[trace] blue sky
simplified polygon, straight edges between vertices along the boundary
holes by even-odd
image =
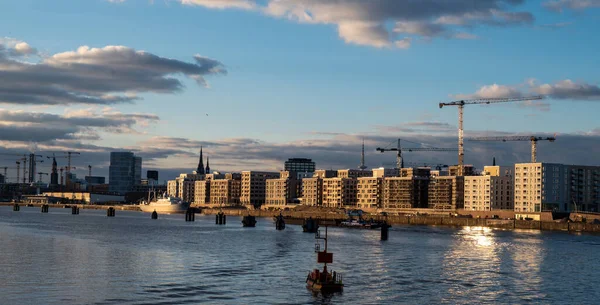
[[[551,86],[542,105],[533,108],[522,103],[466,107],[465,129],[492,135],[497,133],[599,135],[597,116],[600,106],[597,52],[600,42],[596,35],[600,18],[600,3],[596,1],[526,1],[515,6],[509,1],[484,0],[492,9],[475,10],[468,7],[468,1],[446,1],[467,7],[467,15],[453,15],[444,11],[422,18],[409,18],[400,10],[396,13],[383,12],[375,5],[360,7],[367,1],[347,0],[337,2],[337,7],[323,6],[324,0],[281,1],[288,10],[298,6],[313,19],[309,20],[265,10],[270,1],[235,0],[147,1],[66,0],[54,1],[0,1],[0,36],[24,42],[39,51],[39,58],[29,57],[20,60],[35,62],[58,53],[74,51],[81,47],[123,46],[191,64],[195,53],[216,60],[227,70],[226,75],[204,75],[210,88],[204,88],[188,77],[177,75],[186,88],[178,92],[158,93],[140,90],[134,93],[143,99],[131,104],[111,104],[111,111],[123,114],[141,113],[158,115],[159,119],[130,127],[137,132],[96,129],[97,139],[77,139],[81,143],[110,148],[133,148],[143,153],[156,138],[184,138],[208,146],[208,151],[216,154],[214,163],[225,170],[252,168],[274,169],[285,156],[255,155],[252,163],[235,164],[236,145],[222,145],[233,139],[252,139],[290,153],[308,154],[313,151],[296,150],[316,143],[343,144],[353,148],[362,137],[413,137],[425,139],[429,136],[449,137],[456,134],[457,111],[453,108],[438,109],[437,103],[452,100],[460,94],[475,98],[481,86],[500,85],[484,97],[504,97],[507,92],[526,95],[536,93],[545,85]],[[100,111],[104,106],[73,103],[48,106],[4,101],[0,108],[9,111],[40,112],[60,115],[77,110]],[[190,153],[196,150],[191,143],[180,155],[164,154],[147,163],[159,168],[183,167],[196,162]],[[356,23],[380,22],[391,36],[400,24],[415,26],[393,38],[375,40],[377,31],[357,32]],[[418,133],[389,133],[389,128],[417,123],[448,124],[446,131],[422,130]],[[356,166],[343,158],[311,156],[326,166]],[[406,1],[371,1],[383,5],[403,7]],[[442,23],[440,18],[449,16],[462,19],[458,22]],[[43,141],[31,140],[42,150],[52,145]],[[396,41],[407,38],[411,46],[396,47]],[[19,141],[11,141],[6,147],[23,148]],[[373,138],[368,144],[374,151],[379,139]],[[344,33],[339,24],[350,24],[352,29]],[[161,147],[178,143],[154,141]],[[328,10],[348,13],[332,17]],[[442,24],[445,32],[425,32],[438,29]],[[469,39],[456,39],[458,32]],[[418,13],[421,8],[406,6]],[[339,133],[334,136],[314,133]],[[432,138],[433,145],[443,143]],[[98,160],[99,168],[107,164]],[[240,8],[240,3],[253,6]]]

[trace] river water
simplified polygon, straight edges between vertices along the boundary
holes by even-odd
[[[196,222],[184,222],[184,215],[160,215],[158,220],[151,220],[150,215],[138,212],[117,211],[115,218],[108,218],[105,211],[81,210],[81,215],[70,215],[70,209],[51,209],[49,214],[41,214],[39,208],[22,207],[20,212],[13,212],[11,207],[0,208],[0,304],[484,304],[488,303],[595,304],[600,303],[600,236],[536,231],[505,231],[474,227],[456,228],[413,226],[397,226],[391,229],[389,241],[379,241],[379,231],[329,228],[329,252],[334,252],[334,263],[331,268],[344,275],[345,290],[341,293],[330,295],[313,294],[305,288],[305,278],[311,268],[317,267],[313,234],[303,233],[300,226],[288,225],[284,231],[276,231],[272,219],[258,218],[257,228],[242,228],[240,217],[228,217],[226,226],[215,226],[214,216],[196,215]]]

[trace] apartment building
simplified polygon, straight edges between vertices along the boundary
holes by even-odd
[[[373,176],[373,172],[369,170],[348,169],[344,169],[342,170],[338,170],[337,173],[337,177],[340,178],[352,178],[367,177],[371,177]]]
[[[357,179],[357,208],[377,208],[381,207],[382,191],[384,177],[362,177]]]
[[[538,163],[520,163],[515,164],[514,179],[514,210],[518,212],[538,212],[550,210],[554,210],[569,211],[569,201],[567,195],[568,183],[565,178],[568,171],[562,164]]]
[[[571,198],[572,205],[567,205],[567,207],[571,206],[570,211],[577,211],[600,212],[600,166],[591,166],[569,165],[565,172],[566,173],[565,177],[569,183],[567,198]]]
[[[482,176],[464,176],[464,210],[486,211],[493,210],[510,210],[514,209],[513,185],[513,178],[508,171],[503,171],[500,166],[485,166]]]
[[[168,195],[180,198],[184,201],[189,202],[194,202],[195,198],[195,181],[202,180],[205,176],[194,173],[191,174],[183,173],[178,177],[174,180],[169,180],[167,183],[167,189]]]
[[[355,207],[357,203],[357,186],[358,180],[351,178],[343,178],[337,177],[335,178],[327,178],[323,179],[323,206],[341,208],[346,206],[351,207]]]
[[[428,208],[435,209],[446,209],[451,210],[464,208],[464,176],[438,176],[429,178],[428,193]]]
[[[209,204],[210,204],[210,192],[211,180],[198,180],[200,181],[195,181],[194,200],[194,204],[204,205]]]
[[[338,171],[334,170],[315,170],[313,177],[324,178],[330,178],[337,177],[338,173]]]
[[[321,206],[323,203],[323,179],[318,177],[313,177],[311,178],[306,178],[302,179],[302,204],[312,206]]]
[[[271,172],[247,171],[241,172],[241,195],[240,200],[242,205],[251,206],[257,208],[264,204],[266,199],[266,179],[278,179],[281,173]]]
[[[241,179],[230,179],[226,178],[224,179],[214,179],[210,181],[210,203],[214,205],[231,205],[235,206],[240,204],[241,186]]]
[[[514,169],[515,180],[514,195],[514,211],[525,212],[556,211],[568,212],[576,211],[585,211],[596,212],[600,211],[600,166],[589,166],[543,163],[517,163]]]
[[[373,177],[383,178],[384,177],[398,177],[399,175],[399,170],[395,168],[389,168],[379,167],[381,168],[376,168],[372,170],[373,173]]]
[[[266,179],[266,193],[265,206],[283,206],[289,203],[292,203],[298,196],[298,183],[297,176],[295,172],[286,171],[282,171],[280,174],[280,178],[276,179]]]

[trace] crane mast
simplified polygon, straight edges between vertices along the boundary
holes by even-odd
[[[454,101],[446,103],[439,103],[439,108],[443,108],[445,106],[458,106],[458,173],[459,177],[464,175],[464,128],[463,124],[464,112],[464,106],[474,104],[487,104],[533,100],[538,100],[544,98],[541,96],[531,96],[529,97],[498,98],[488,98],[465,100]]]

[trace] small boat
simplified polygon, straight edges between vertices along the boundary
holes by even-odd
[[[151,213],[155,211],[158,213],[185,213],[191,204],[188,203],[179,198],[170,196],[164,194],[160,197],[154,196],[153,199],[150,195],[148,200],[144,201],[138,205],[141,211]]]
[[[317,242],[315,246],[315,251],[317,254],[317,262],[324,264],[322,271],[315,269],[311,272],[308,273],[306,280],[306,287],[313,291],[324,293],[337,292],[341,292],[344,286],[341,274],[334,271],[329,272],[326,265],[333,263],[333,253],[327,252],[327,226],[325,226],[325,236],[321,238],[319,230],[315,235]],[[317,240],[324,240],[324,250],[320,252],[320,242]]]
[[[368,221],[361,220],[351,219],[346,221],[342,221],[340,224],[341,227],[357,228],[366,229],[377,229],[382,227],[382,223],[380,222],[375,221],[371,220],[367,222]]]

